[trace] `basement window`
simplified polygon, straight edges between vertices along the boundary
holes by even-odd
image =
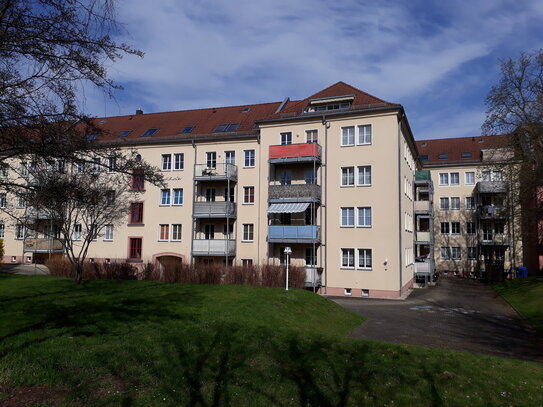
[[[154,135],[160,129],[156,128],[153,128],[149,129],[142,134],[142,137],[149,137]]]
[[[369,297],[369,289],[362,289],[361,292],[361,296],[364,297]]]
[[[350,288],[345,288],[344,291],[344,295],[349,296],[353,295],[352,294],[352,289]]]

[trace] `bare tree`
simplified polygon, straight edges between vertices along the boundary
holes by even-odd
[[[501,63],[501,76],[498,84],[492,87],[486,99],[487,116],[482,128],[484,135],[493,135],[500,134],[507,138],[504,147],[513,155],[510,159],[502,162],[503,173],[511,172],[511,168],[516,168],[511,177],[513,182],[509,182],[509,198],[512,214],[516,207],[521,209],[520,214],[523,245],[525,254],[524,261],[532,269],[538,268],[537,259],[537,250],[543,243],[543,234],[538,232],[538,224],[543,218],[543,200],[538,197],[543,185],[543,49],[539,51],[521,54],[518,60],[508,59]],[[516,165],[511,167],[513,161]]]

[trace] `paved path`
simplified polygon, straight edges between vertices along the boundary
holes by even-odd
[[[365,322],[352,333],[353,337],[400,343],[467,351],[467,352],[543,362],[543,339],[536,336],[533,330],[527,326],[512,307],[489,287],[475,280],[448,278],[441,278],[435,287],[415,290],[405,301],[349,298],[332,298],[335,302],[367,318]]]
[[[0,271],[3,272],[12,274],[33,275],[48,275],[49,271],[47,267],[43,265],[39,264],[2,264]]]

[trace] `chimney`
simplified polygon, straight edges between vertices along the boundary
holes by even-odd
[[[143,114],[143,110],[139,109],[136,110],[136,115],[140,115]]]

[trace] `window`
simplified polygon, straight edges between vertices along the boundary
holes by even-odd
[[[251,259],[241,259],[241,263],[242,267],[247,268],[249,268],[253,266],[253,260]]]
[[[354,258],[354,249],[348,249],[342,248],[341,251],[341,267],[344,268],[353,268],[355,267]]]
[[[371,227],[372,225],[372,211],[371,207],[358,207],[358,221],[357,226],[362,227]]]
[[[475,198],[473,197],[466,197],[465,199],[465,203],[466,209],[474,210],[475,208]]]
[[[317,170],[316,168],[314,169],[309,169],[305,170],[305,180],[306,184],[316,184],[317,178]]]
[[[446,153],[442,153],[438,155],[438,159],[448,159],[448,154]]]
[[[170,189],[161,189],[161,198],[160,205],[170,205],[171,201],[171,193]]]
[[[183,189],[181,188],[176,188],[172,190],[174,195],[173,200],[173,205],[183,205]]]
[[[143,221],[143,203],[141,202],[134,202],[136,203],[131,203],[130,212],[130,223],[135,224],[141,224]]]
[[[255,150],[244,150],[244,167],[248,168],[250,167],[254,167],[255,165]]]
[[[451,222],[451,234],[460,234],[460,222]]]
[[[139,191],[143,191],[145,186],[144,178],[144,174],[142,170],[134,170],[132,174],[132,189],[135,190]]]
[[[420,160],[423,161],[428,161],[429,157],[427,154],[423,154],[419,156]]]
[[[3,239],[5,236],[5,227],[4,223],[0,223],[0,239]]]
[[[142,238],[130,238],[129,241],[130,247],[129,254],[129,258],[132,259],[141,259],[142,249]]]
[[[98,229],[96,225],[95,224],[91,224],[89,227],[88,232],[90,239],[95,240],[97,239],[98,235]]]
[[[341,176],[342,174],[341,182],[341,186],[354,186],[354,167],[343,167],[341,170]]]
[[[235,202],[235,195],[234,191],[235,191],[234,187],[231,187],[229,191],[228,188],[225,188],[224,191],[224,201],[227,202]]]
[[[475,183],[475,172],[466,172],[465,175],[465,184],[468,185],[474,185]]]
[[[156,128],[153,128],[146,130],[142,135],[141,137],[150,137],[154,135],[160,129]]]
[[[182,237],[182,225],[180,224],[172,224],[171,227],[172,227],[171,240],[174,241],[181,241]]]
[[[347,127],[343,127],[342,130],[342,134],[341,145],[344,146],[353,146],[355,143],[354,135],[354,131],[355,127],[354,126],[351,126]]]
[[[113,173],[116,171],[117,165],[116,161],[116,157],[108,157],[107,172],[109,173]]]
[[[6,206],[6,193],[0,193],[0,208],[5,208]]]
[[[467,259],[470,260],[476,260],[477,258],[477,254],[476,247],[467,247]]]
[[[504,233],[504,229],[505,225],[504,222],[495,222],[494,226],[495,234],[498,235],[503,235]]]
[[[225,163],[235,165],[235,151],[225,151]]]
[[[126,137],[133,132],[131,131],[133,130],[124,130],[119,133],[118,137]]]
[[[206,224],[204,227],[204,239],[207,240],[213,240],[214,238],[215,230],[215,226],[211,224]]]
[[[441,222],[440,226],[440,230],[441,234],[449,234],[450,232],[450,227],[449,222]]]
[[[254,187],[252,186],[247,186],[249,187],[244,187],[244,199],[243,203],[246,204],[250,204],[254,203]]]
[[[206,202],[215,202],[216,198],[216,189],[214,188],[206,188],[206,191],[205,196]]]
[[[367,145],[372,143],[372,129],[371,125],[362,125],[358,126],[358,144],[361,145]]]
[[[475,222],[466,222],[466,233],[470,235],[472,235],[476,233],[476,226]]]
[[[285,145],[292,144],[292,133],[290,132],[286,132],[284,133],[280,133],[281,141],[281,145]]]
[[[184,153],[175,153],[174,156],[174,170],[183,170],[184,168]]]
[[[347,296],[351,296],[352,294],[352,289],[350,288],[345,288],[344,291],[344,295]]]
[[[168,241],[169,239],[169,224],[160,224],[159,227],[159,241]]]
[[[172,159],[171,154],[163,154],[162,157],[162,170],[165,171],[170,171],[172,167]]]
[[[451,248],[452,258],[454,260],[460,260],[461,258],[461,248],[459,247],[453,247]]]
[[[317,143],[318,141],[318,130],[307,130],[306,133],[306,142],[309,143]]]
[[[99,172],[101,168],[101,161],[100,157],[94,157],[92,160],[92,171],[95,172]]]
[[[315,267],[317,263],[316,248],[311,247],[307,247],[306,249],[305,247],[305,266],[311,267]]]
[[[341,226],[344,227],[354,227],[354,207],[349,207],[351,208],[341,208]]]
[[[459,210],[460,208],[460,198],[458,197],[451,197],[450,200],[451,206],[451,210]]]
[[[449,185],[449,174],[447,173],[440,173],[439,176],[439,185]]]
[[[280,184],[283,185],[291,185],[292,179],[292,172],[290,171],[282,171],[280,174]]]
[[[216,152],[206,152],[206,167],[209,169],[215,169],[216,167]]]
[[[254,224],[243,224],[243,241],[248,242],[249,242],[254,240]]]
[[[486,170],[482,172],[482,175],[483,181],[501,181],[503,180],[502,171]]]
[[[461,154],[461,158],[465,159],[470,158],[472,158],[472,153],[470,152],[462,152]]]
[[[227,124],[221,124],[216,127],[213,132],[231,132],[236,131],[239,127],[240,124],[238,123],[229,123]]]
[[[453,172],[451,173],[450,174],[450,185],[459,185],[460,183],[460,177],[458,172]]]
[[[16,207],[19,208],[25,208],[26,206],[25,198],[21,196],[17,196],[16,203]]]
[[[0,177],[3,178],[7,178],[9,174],[9,167],[7,164],[3,163],[1,164],[0,165]]]
[[[441,247],[441,259],[444,260],[449,260],[451,257],[451,248],[449,247]]]
[[[191,133],[195,127],[196,126],[186,126],[181,130],[181,134],[184,134]]]
[[[16,224],[15,236],[16,237],[14,238],[19,240],[24,239],[25,234],[25,230],[24,225],[20,224]]]
[[[358,249],[358,268],[361,269],[371,270],[372,268],[372,250],[370,249]]]
[[[72,240],[81,240],[82,236],[82,225],[80,224],[74,224],[72,235]]]
[[[82,162],[78,162],[74,165],[76,165],[76,172],[79,173],[84,173],[85,171],[85,162],[81,161]],[[28,171],[27,170],[26,175],[28,175]]]
[[[370,186],[372,181],[371,180],[371,166],[359,166],[358,169],[358,185],[363,186]]]
[[[104,230],[104,240],[107,241],[113,241],[113,225],[111,224],[106,224]]]

